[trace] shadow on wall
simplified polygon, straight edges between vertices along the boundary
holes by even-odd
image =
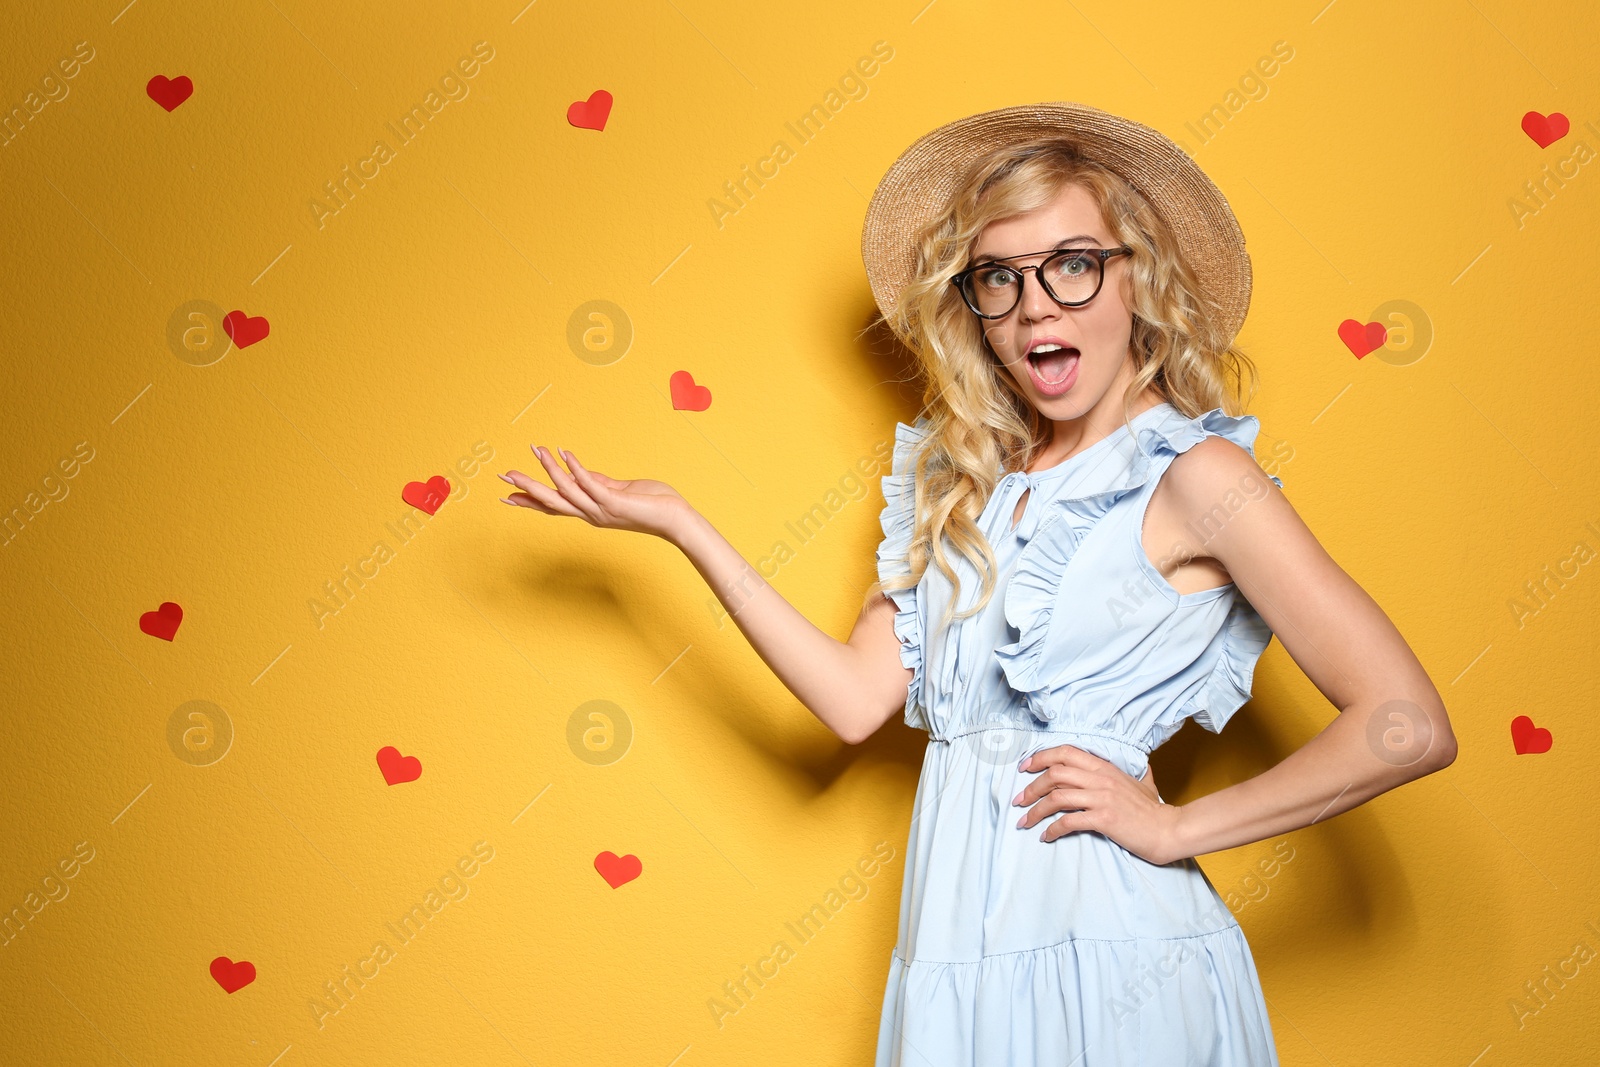
[[[922,408],[922,386],[918,376],[918,367],[915,355],[904,346],[885,323],[872,324],[878,310],[868,293],[862,314],[858,317],[857,346],[861,359],[871,369],[874,379],[889,391],[885,399],[894,420],[911,423]]]
[[[1211,872],[1224,866],[1215,855],[1196,860],[1247,932],[1257,959],[1317,959],[1324,968],[1336,960],[1360,960],[1363,967],[1384,956],[1398,942],[1412,937],[1421,919],[1403,864],[1371,806],[1362,806],[1321,823],[1245,847],[1269,860],[1261,878],[1252,870],[1241,878],[1211,877]],[[1179,805],[1265,772],[1302,744],[1267,725],[1296,705],[1279,686],[1262,685],[1259,674],[1254,698],[1229,721],[1223,735],[1213,735],[1191,721],[1150,756],[1162,798]],[[1211,777],[1205,769],[1221,761],[1229,764],[1225,782],[1205,789],[1196,787],[1196,778]],[[1305,900],[1309,892],[1295,886],[1314,886],[1319,907],[1313,924],[1293,901]],[[1493,862],[1490,857],[1460,857],[1462,866]],[[1329,704],[1324,720],[1338,712]],[[1270,871],[1270,891],[1261,883]]]

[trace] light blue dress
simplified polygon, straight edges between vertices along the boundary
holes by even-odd
[[[1046,843],[1039,834],[1059,813],[1024,829],[1011,799],[1038,775],[1017,766],[1030,752],[1073,744],[1143,779],[1149,756],[1191,717],[1215,733],[1250,696],[1255,663],[1273,635],[1233,584],[1179,596],[1142,549],[1143,514],[1159,478],[1176,456],[1212,434],[1252,451],[1260,421],[1214,409],[1192,420],[1163,402],[1054,468],[1003,477],[978,521],[996,553],[1001,579],[984,611],[925,641],[953,593],[949,581],[931,564],[916,588],[892,593],[902,664],[913,669],[904,721],[929,733],[908,841],[898,933],[882,1005],[875,1067],[1254,1067],[1278,1064],[1262,989],[1242,930],[1194,859],[1154,866],[1097,832],[1076,832]],[[880,578],[908,573],[915,452],[926,437],[926,418],[897,424],[877,559]],[[977,601],[978,575],[954,553],[964,609]],[[1242,492],[1221,503],[1220,521],[1250,501]],[[1010,529],[1016,502],[1031,489],[1021,520]]]

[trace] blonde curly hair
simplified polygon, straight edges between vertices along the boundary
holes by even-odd
[[[976,522],[1003,474],[1026,469],[1051,442],[1051,422],[1039,414],[985,341],[982,326],[948,280],[967,264],[986,224],[1047,206],[1069,184],[1083,187],[1098,206],[1113,243],[1129,245],[1127,302],[1132,314],[1131,351],[1136,373],[1123,399],[1124,421],[1130,421],[1130,403],[1150,387],[1188,418],[1219,407],[1228,415],[1240,415],[1258,385],[1255,365],[1219,323],[1169,225],[1133,186],[1072,142],[1055,135],[1003,147],[976,161],[944,210],[916,236],[917,270],[889,316],[877,315],[872,324],[886,323],[912,354],[923,380],[927,436],[915,460],[915,526],[908,553],[909,574],[874,582],[862,606],[881,594],[917,585],[931,561],[957,589],[938,626],[982,612],[997,585],[997,558]],[[982,592],[974,606],[958,614],[959,584],[949,551],[961,553],[981,576]],[[1240,403],[1234,391],[1248,379],[1249,395]]]

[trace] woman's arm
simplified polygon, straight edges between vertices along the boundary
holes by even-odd
[[[903,709],[913,671],[900,665],[899,641],[894,631],[895,604],[886,596],[878,597],[862,611],[847,642],[842,643],[820,630],[786,601],[699,512],[688,506],[671,539],[682,550],[715,593],[757,653],[797,699],[845,742],[856,745],[872,735],[894,712]]]
[[[555,489],[514,470],[501,477],[521,489],[506,502],[551,514],[581,517],[594,526],[649,533],[673,543],[689,558],[761,658],[801,703],[841,739],[853,745],[865,740],[904,705],[912,671],[900,664],[899,641],[893,630],[894,604],[888,597],[877,597],[859,615],[848,641],[841,642],[817,628],[779,594],[703,516],[666,483],[645,479],[620,480],[589,470],[564,450],[570,473],[543,448],[535,449]]]
[[[1451,765],[1458,748],[1443,701],[1414,652],[1380,606],[1330,557],[1280,490],[1268,483],[1266,493],[1229,515],[1206,545],[1207,554],[1217,558],[1299,667],[1339,712],[1330,724],[1307,743],[1261,775],[1179,806],[1174,828],[1175,851],[1183,856],[1198,855],[1268,838],[1333,817],[1391,789]],[[1175,483],[1179,513],[1201,525],[1242,477],[1266,480],[1247,453],[1227,441],[1204,441],[1174,462],[1169,474],[1186,467]]]
[[[1183,805],[1158,805],[1134,790],[1131,778],[1109,762],[1069,745],[1036,752],[1021,769],[1042,772],[1014,801],[1029,806],[1019,825],[1032,825],[1055,811],[1065,811],[1041,834],[1047,841],[1078,830],[1096,830],[1153,863],[1165,863],[1266,839],[1337,815],[1396,787],[1451,765],[1457,746],[1442,700],[1414,653],[1380,607],[1325,551],[1288,501],[1243,449],[1221,438],[1207,438],[1174,460],[1166,475],[1177,520],[1188,529],[1211,531],[1200,553],[1217,559],[1297,664],[1340,713],[1321,733],[1268,771]],[[1266,491],[1242,496],[1238,487],[1259,483]]]

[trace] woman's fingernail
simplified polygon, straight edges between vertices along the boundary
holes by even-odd
[[[501,479],[509,484],[516,485],[515,481],[507,474],[501,473],[499,476]]]
[[[502,502],[511,505],[516,506],[514,501],[507,498],[500,498]]]
[[[1026,820],[1026,814],[1020,818],[1016,824],[1018,828],[1024,827]]]

